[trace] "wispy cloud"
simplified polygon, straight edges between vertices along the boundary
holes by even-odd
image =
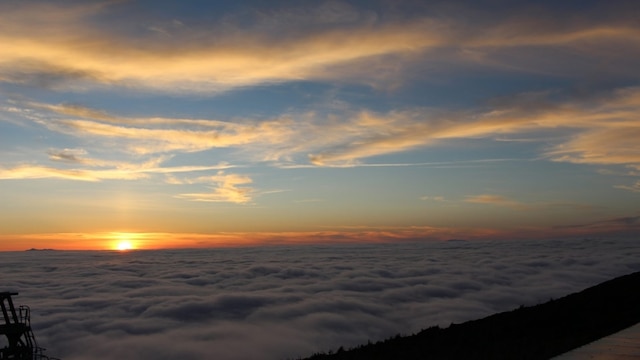
[[[631,236],[636,239],[636,235],[640,229],[640,216],[634,215],[627,216],[594,221],[571,225],[557,226],[555,230],[563,231],[569,233],[590,235],[591,234],[605,234],[627,236]]]
[[[174,178],[172,183],[186,183],[190,184],[197,183],[211,183],[211,191],[204,193],[185,193],[176,197],[193,201],[214,202],[229,202],[243,204],[251,202],[255,190],[247,185],[252,183],[252,179],[246,175],[232,174],[227,174],[220,170],[216,175],[199,177],[194,179],[179,180]]]
[[[432,201],[443,202],[447,201],[444,196],[422,196],[421,195],[420,200],[427,201]]]
[[[568,24],[564,19],[547,16],[544,24],[534,15],[506,14],[504,20],[494,23],[470,22],[453,14],[437,17],[423,15],[383,18],[370,11],[358,9],[346,5],[307,7],[298,11],[272,9],[271,13],[257,12],[251,14],[251,22],[230,15],[218,24],[197,25],[173,21],[167,25],[153,24],[147,26],[148,32],[134,31],[132,24],[121,22],[120,31],[106,29],[93,21],[123,9],[97,3],[56,6],[42,2],[0,6],[5,18],[0,29],[1,50],[0,80],[7,82],[24,82],[44,86],[63,86],[80,89],[92,86],[120,86],[181,93],[223,91],[239,87],[284,81],[337,79],[370,83],[378,80],[391,86],[419,60],[433,65],[439,61],[506,68],[512,70],[566,73],[577,67],[553,51],[558,48],[572,51],[589,60],[581,71],[597,69],[601,57],[618,64],[612,71],[630,71],[629,58],[638,58],[637,48],[640,31],[636,21],[621,21],[614,24],[603,24],[586,18]],[[528,60],[526,53],[532,49],[547,52],[555,61]]]
[[[34,165],[22,165],[11,168],[0,168],[0,179],[6,180],[9,179],[32,179],[55,178],[71,180],[92,181],[99,181],[100,179],[113,178],[114,173],[101,172],[97,175],[96,172],[83,170],[71,169],[59,169],[50,167]],[[116,178],[123,179],[133,179],[140,178],[141,174],[124,176],[124,174],[119,174]]]
[[[52,131],[71,135],[82,138],[87,136],[118,141],[123,145],[123,149],[140,155],[175,152],[194,152],[217,148],[224,148],[263,144],[272,147],[272,152],[276,152],[276,145],[286,142],[289,138],[303,131],[287,116],[259,121],[247,120],[241,122],[221,121],[214,119],[204,119],[125,117],[115,116],[106,112],[77,105],[62,104],[56,105],[30,102],[26,102],[22,111],[30,114],[30,119]]]
[[[616,188],[627,190],[634,192],[640,192],[640,181],[636,181],[634,184],[630,185],[619,185],[613,186]]]
[[[399,111],[383,114],[365,112],[354,115],[340,132],[342,138],[332,147],[310,156],[310,161],[316,165],[339,164],[351,164],[362,158],[416,149],[421,147],[434,146],[448,140],[471,138],[501,138],[504,134],[543,134],[552,130],[564,130],[569,135],[555,134],[559,142],[543,154],[554,161],[594,164],[621,164],[634,165],[640,163],[640,145],[636,140],[640,135],[640,128],[635,115],[640,109],[640,88],[626,88],[595,98],[553,101],[545,94],[513,98],[510,102],[496,105],[491,109],[482,111],[431,113],[424,111]],[[548,137],[539,135],[539,141]]]
[[[55,7],[45,4],[15,7],[3,6],[7,20],[0,29],[0,39],[5,45],[0,51],[3,62],[0,72],[0,80],[19,82],[29,81],[43,84],[67,81],[75,82],[77,86],[88,83],[126,86],[177,92],[213,91],[263,83],[315,78],[326,76],[325,68],[370,57],[414,52],[439,41],[438,27],[418,21],[400,24],[380,24],[373,26],[366,20],[354,19],[354,23],[346,29],[321,28],[315,33],[300,31],[298,36],[280,38],[274,35],[282,32],[283,27],[290,27],[287,23],[263,19],[261,23],[280,24],[268,29],[257,25],[246,30],[226,20],[226,26],[210,26],[203,28],[180,26],[180,31],[167,38],[168,31],[155,31],[135,37],[127,36],[92,25],[90,19],[115,10],[109,7],[84,5]],[[32,22],[48,26],[31,27]]]
[[[523,202],[500,195],[492,194],[481,194],[477,195],[471,195],[464,198],[464,202],[477,204],[481,204],[505,207],[515,210],[548,210],[556,208],[568,208],[577,211],[593,210],[593,206],[581,203],[565,202],[560,202],[556,201],[552,202]]]
[[[211,119],[151,118],[131,118],[114,116],[102,111],[77,106],[24,103],[25,109],[12,115],[28,112],[29,118],[53,131],[84,138],[90,137],[114,141],[122,148],[139,155],[178,152],[193,152],[221,148],[234,148],[249,161],[268,161],[282,167],[294,167],[306,164],[318,166],[369,166],[362,163],[362,159],[440,145],[458,139],[502,139],[505,134],[526,134],[529,138],[547,142],[547,148],[541,151],[543,156],[553,161],[603,165],[615,165],[640,166],[639,147],[640,127],[635,117],[640,110],[640,88],[630,87],[597,96],[559,100],[552,100],[557,94],[540,93],[517,96],[486,108],[454,111],[421,109],[396,110],[384,113],[347,109],[335,114],[300,113],[283,115],[269,119],[245,119],[230,121]],[[82,155],[68,152],[55,155],[57,160],[80,159]],[[547,133],[554,131],[553,141],[549,145]]]
[[[58,168],[33,164],[22,164],[11,167],[0,167],[0,179],[38,179],[53,178],[84,181],[119,180],[131,180],[147,178],[152,174],[164,174],[207,171],[232,168],[236,166],[226,163],[222,163],[215,165],[189,166],[163,166],[162,164],[170,158],[170,156],[153,157],[143,162],[131,162],[111,160],[102,160],[85,156],[89,153],[83,149],[49,149],[48,153],[49,159],[55,162],[60,162],[76,166],[75,168]]]
[[[48,151],[49,159],[53,161],[58,161],[72,163],[77,163],[82,164],[87,162],[87,160],[81,156],[87,155],[87,151],[83,149],[64,149],[60,150],[56,149],[51,149]]]
[[[486,66],[511,71],[545,72],[572,76],[572,71],[599,71],[605,57],[608,71],[635,77],[640,31],[637,21],[616,10],[616,22],[606,23],[582,15],[570,23],[558,16],[537,16],[522,12],[507,13],[498,22],[467,21],[461,14],[433,17],[426,13],[383,18],[371,11],[340,3],[226,15],[224,21],[200,25],[177,20],[161,23],[135,24],[122,20],[118,31],[98,25],[102,16],[113,16],[125,8],[110,2],[54,5],[44,2],[30,2],[16,5],[0,4],[5,19],[0,26],[0,81],[76,89],[95,87],[119,87],[181,93],[213,92],[277,82],[308,80],[335,80],[371,83],[381,79],[389,85],[410,76],[417,66],[437,68],[440,61],[449,66]],[[640,110],[640,88],[631,87],[596,96],[570,99],[556,93],[530,93],[496,101],[482,108],[461,110],[406,108],[377,112],[366,109],[346,108],[327,115],[311,111],[282,114],[271,118],[222,120],[212,118],[126,117],[76,104],[12,103],[1,111],[29,119],[52,131],[82,139],[96,140],[97,144],[137,159],[120,161],[91,158],[81,147],[49,151],[49,157],[57,167],[25,164],[2,167],[0,178],[59,178],[90,181],[144,178],[150,174],[224,169],[219,166],[168,167],[140,162],[138,157],[153,156],[156,160],[177,153],[230,149],[248,162],[267,162],[280,167],[324,166],[329,167],[376,166],[401,166],[414,164],[365,164],[365,159],[445,144],[458,139],[516,140],[534,143],[553,130],[559,133],[539,153],[551,161],[601,165],[640,166],[640,128],[636,117]],[[185,198],[215,201],[219,199],[249,199],[248,193],[224,181],[210,195],[188,194]],[[578,54],[583,61],[576,65],[568,54]],[[635,192],[636,185],[617,187]]]
[[[465,202],[481,204],[487,204],[501,206],[522,210],[530,208],[530,206],[521,202],[516,201],[499,195],[486,194],[477,195],[469,196],[465,198]]]

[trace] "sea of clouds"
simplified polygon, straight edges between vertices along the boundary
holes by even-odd
[[[47,354],[67,360],[92,359],[286,359],[382,339],[398,334],[410,334],[434,325],[446,326],[566,295],[615,277],[640,270],[640,240],[579,240],[436,242],[381,244],[319,245],[240,248],[114,252],[110,251],[37,251],[0,253],[0,291],[18,291],[14,303],[30,305],[32,312],[32,323],[39,345],[47,348]]]

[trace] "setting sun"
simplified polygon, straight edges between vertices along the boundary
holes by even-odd
[[[133,248],[132,243],[128,240],[120,240],[116,245],[116,250],[122,251],[126,250],[130,250]]]
[[[119,232],[115,233],[111,233],[109,237],[111,238],[111,248],[115,250],[122,251],[131,250],[137,248],[137,234],[133,233],[124,233]]]

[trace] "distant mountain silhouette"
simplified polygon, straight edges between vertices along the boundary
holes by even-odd
[[[447,328],[432,327],[410,336],[403,337],[397,336],[377,343],[364,345],[348,350],[341,348],[337,351],[324,354],[315,354],[307,360],[371,359],[548,359],[624,329],[640,322],[640,271],[602,283],[574,294],[536,306],[525,307],[457,325],[454,324]]]

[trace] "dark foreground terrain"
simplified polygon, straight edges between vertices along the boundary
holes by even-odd
[[[306,359],[312,360],[337,359],[548,359],[626,328],[640,322],[640,272],[617,278],[568,296],[542,304],[497,314],[478,320],[471,321],[445,328],[433,327],[410,336],[403,337],[399,336],[373,344],[363,345],[353,349],[334,352],[326,354],[316,354]]]

